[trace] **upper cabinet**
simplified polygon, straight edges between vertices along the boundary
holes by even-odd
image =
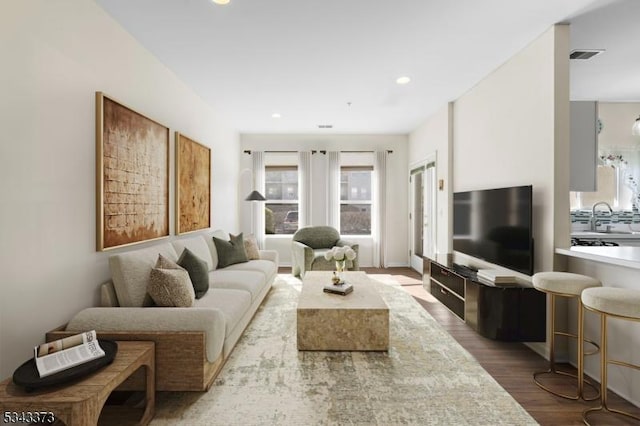
[[[570,104],[570,130],[571,134],[570,143],[570,190],[587,192],[596,190],[596,169],[598,157],[598,105],[596,101],[572,101]]]

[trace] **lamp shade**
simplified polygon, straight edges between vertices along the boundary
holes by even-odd
[[[634,123],[632,127],[632,135],[636,136],[640,136],[640,116],[639,116]]]
[[[244,199],[247,201],[266,201],[266,199],[261,193],[256,190],[254,190]]]

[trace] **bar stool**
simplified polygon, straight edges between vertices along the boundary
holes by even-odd
[[[594,278],[578,274],[562,272],[541,272],[532,276],[533,286],[538,290],[551,295],[551,320],[549,332],[551,336],[550,349],[549,370],[533,373],[534,382],[541,388],[553,394],[567,399],[576,400],[581,398],[586,401],[598,400],[599,395],[587,398],[584,395],[584,383],[598,391],[597,387],[589,381],[584,379],[584,356],[598,353],[599,347],[595,342],[584,338],[583,309],[581,297],[583,290],[594,287],[601,287],[601,282]],[[578,344],[577,365],[577,375],[556,369],[555,356],[555,344],[556,334],[577,339]],[[556,300],[557,296],[578,299],[578,314],[577,335],[570,333],[556,330],[555,318],[556,310]],[[553,390],[539,382],[538,376],[546,374],[555,374],[577,378],[578,389],[576,395],[564,394]],[[592,352],[584,353],[584,341],[596,347]]]
[[[585,424],[589,425],[587,418],[590,413],[602,411],[619,414],[639,421],[640,417],[624,411],[607,407],[607,373],[608,363],[640,370],[640,366],[626,362],[608,358],[607,343],[607,318],[610,317],[625,320],[640,321],[640,290],[604,287],[586,289],[582,294],[581,298],[585,308],[596,313],[600,314],[601,323],[601,379],[600,388],[601,402],[600,406],[588,409],[583,412],[583,420]]]

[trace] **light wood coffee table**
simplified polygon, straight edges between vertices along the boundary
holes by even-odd
[[[52,423],[51,419],[63,421],[68,426],[85,425],[97,425],[103,406],[111,392],[141,367],[146,367],[146,406],[139,423],[146,426],[153,417],[155,410],[155,344],[150,342],[118,341],[118,351],[113,362],[109,365],[76,382],[26,393],[24,389],[14,384],[11,378],[0,383],[0,413],[10,413],[8,418],[33,418],[39,415],[47,423]],[[116,424],[122,424],[121,417]]]
[[[299,350],[354,351],[387,351],[389,346],[389,309],[379,293],[378,288],[380,284],[372,280],[363,272],[344,272],[345,280],[354,286],[354,292],[344,296],[323,292],[323,287],[331,283],[332,271],[310,271],[305,274],[297,308],[297,346]]]

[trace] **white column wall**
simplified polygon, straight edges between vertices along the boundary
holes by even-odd
[[[568,25],[555,25],[484,79],[468,92],[455,101],[453,115],[453,160],[454,192],[480,189],[533,184],[533,221],[535,246],[534,271],[553,270],[556,264],[554,252],[555,247],[567,246],[569,242],[569,192],[568,188],[569,150],[569,120]]]

